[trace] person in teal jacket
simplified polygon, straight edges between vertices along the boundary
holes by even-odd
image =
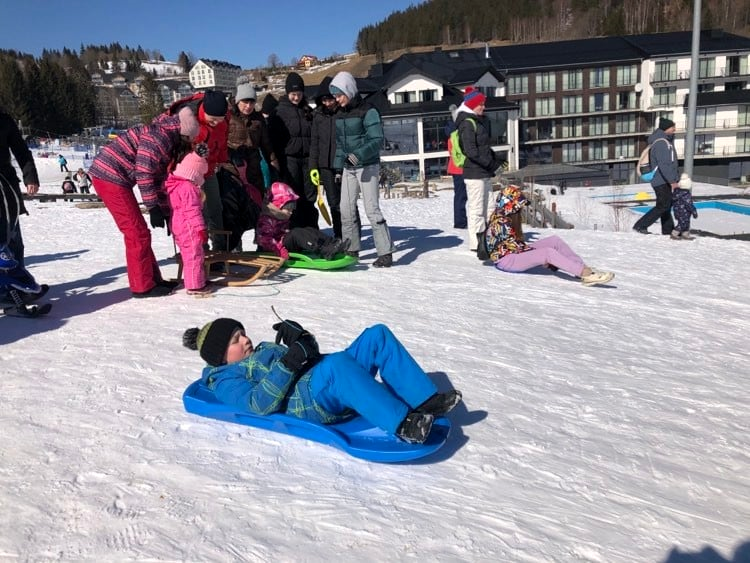
[[[378,257],[372,265],[376,267],[390,267],[393,263],[393,245],[388,227],[379,204],[380,151],[384,138],[382,123],[379,112],[362,99],[357,87],[355,78],[348,72],[343,71],[336,74],[328,88],[340,107],[336,115],[335,125],[336,147],[333,167],[342,170],[341,197],[340,205],[342,228],[341,238],[350,240],[349,254],[357,256],[360,249],[361,226],[357,209],[357,200],[361,190],[365,211],[372,228],[374,241]]]
[[[219,318],[200,328],[187,329],[183,336],[183,345],[197,351],[207,364],[202,373],[202,382],[223,403],[257,415],[280,413],[323,424],[339,422],[357,413],[376,426],[410,443],[423,443],[428,437],[435,417],[444,415],[461,401],[461,392],[454,390],[439,394],[434,384],[387,326],[379,324],[366,329],[343,351],[321,355],[315,338],[298,323],[288,320],[272,325],[277,332],[276,343],[262,342],[255,347],[245,333],[243,325],[234,319]],[[383,383],[374,379],[379,372]]]

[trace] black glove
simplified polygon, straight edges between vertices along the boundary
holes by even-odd
[[[297,339],[289,348],[287,352],[281,359],[281,363],[292,372],[296,374],[300,374],[310,368],[320,359],[320,355],[318,345],[314,337],[309,333],[305,333]]]
[[[194,147],[194,152],[199,156],[205,158],[208,156],[209,150],[208,145],[205,143],[199,143]]]
[[[150,219],[150,223],[152,228],[164,228],[167,223],[166,217],[161,207],[158,205],[149,210]]]
[[[349,153],[346,159],[349,164],[356,167],[359,163],[359,158],[353,153]]]
[[[290,347],[303,335],[311,335],[300,324],[294,321],[286,319],[282,322],[276,323],[271,327],[277,332],[275,342],[278,344],[282,343],[288,347]]]

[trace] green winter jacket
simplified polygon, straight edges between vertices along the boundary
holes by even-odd
[[[359,159],[358,167],[376,164],[380,163],[380,150],[383,143],[384,136],[380,114],[376,109],[368,104],[367,105],[358,93],[345,108],[340,108],[336,116],[335,128],[336,132],[336,151],[334,161],[334,168],[345,168],[350,166],[346,161],[347,156],[352,153]]]

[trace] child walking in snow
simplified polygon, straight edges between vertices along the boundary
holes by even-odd
[[[173,213],[171,219],[171,229],[180,252],[183,266],[183,275],[186,292],[190,295],[205,296],[211,292],[206,282],[204,263],[205,254],[204,247],[208,240],[208,234],[202,212],[202,193],[201,189],[208,166],[207,159],[195,152],[190,152],[176,166],[166,179],[165,186]]]
[[[297,323],[288,319],[272,326],[277,332],[276,343],[264,342],[255,347],[239,321],[222,317],[202,327],[185,330],[182,343],[190,349],[197,350],[208,365],[202,371],[202,381],[221,402],[258,415],[279,413],[323,424],[337,423],[357,413],[378,427],[410,443],[424,443],[429,434],[435,417],[445,415],[461,401],[461,392],[454,390],[439,394],[434,384],[387,326],[379,324],[366,329],[343,351],[321,355],[315,337]],[[384,383],[377,382],[375,375],[379,372]]]
[[[256,233],[256,242],[261,250],[269,251],[285,259],[289,259],[289,252],[302,252],[319,254],[327,260],[331,260],[338,254],[346,250],[348,244],[338,239],[325,234],[315,227],[297,227],[290,230],[290,220],[296,204],[299,197],[290,186],[282,182],[274,182],[266,195],[267,199],[258,222]]]
[[[670,237],[674,240],[692,240],[695,238],[690,233],[691,215],[693,219],[698,217],[698,213],[693,201],[691,192],[692,182],[690,178],[686,173],[682,173],[679,183],[679,187],[674,189],[672,193],[672,206],[676,224],[675,229],[671,232]]]

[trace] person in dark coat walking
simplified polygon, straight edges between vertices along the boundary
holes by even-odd
[[[310,156],[310,178],[314,186],[323,185],[331,215],[333,231],[336,238],[341,238],[342,234],[340,205],[341,193],[341,169],[334,169],[335,147],[335,118],[338,108],[337,102],[330,93],[329,88],[332,78],[327,75],[319,86],[315,99],[316,106],[313,116],[311,133]]]
[[[651,184],[656,196],[656,205],[646,213],[634,224],[633,229],[637,232],[643,234],[649,234],[648,228],[657,220],[661,220],[661,232],[665,235],[670,235],[674,228],[674,223],[671,210],[672,206],[672,191],[679,187],[679,172],[676,152],[673,144],[676,127],[672,120],[665,118],[660,118],[658,127],[649,137],[648,142],[651,146],[649,161],[652,168],[657,168]]]

